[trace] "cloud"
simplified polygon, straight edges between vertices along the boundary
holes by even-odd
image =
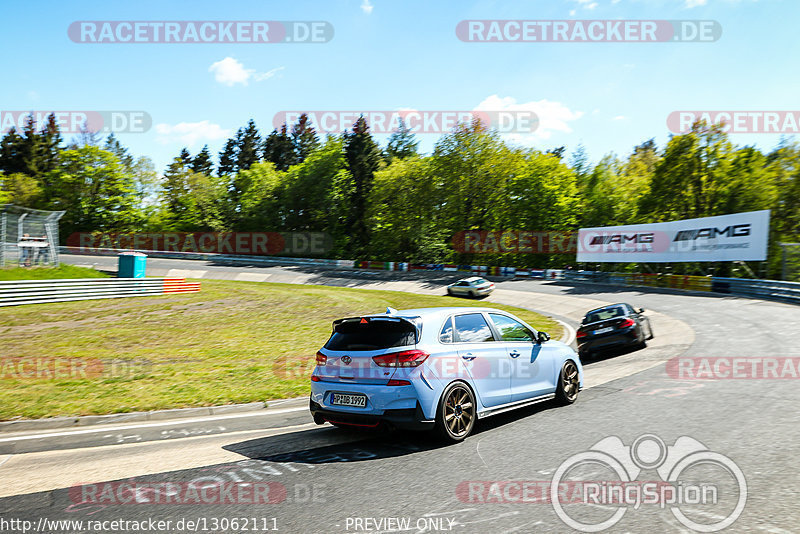
[[[688,8],[692,8],[706,5],[707,4],[707,0],[685,0],[685,7]]]
[[[208,70],[213,73],[216,81],[225,85],[232,86],[238,83],[247,85],[249,78],[255,73],[255,69],[246,69],[242,63],[231,57],[227,57],[222,60],[216,62],[211,65]]]
[[[255,81],[263,81],[271,78],[286,67],[282,66],[270,70],[264,73],[259,74],[255,74],[253,77]]]
[[[360,7],[364,13],[368,15],[372,13],[374,7],[371,3],[370,0],[363,0],[361,5],[360,6]]]
[[[539,121],[538,127],[532,133],[515,133],[503,134],[511,141],[523,144],[529,144],[539,140],[549,139],[554,132],[571,133],[572,129],[568,124],[582,117],[584,112],[571,110],[565,105],[556,101],[543,100],[518,103],[514,97],[500,97],[496,94],[486,98],[473,109],[480,111],[531,111],[535,113]]]
[[[614,121],[619,121],[626,120],[626,117],[623,115],[618,115],[613,118]]]
[[[227,138],[232,132],[228,129],[223,129],[218,124],[210,123],[207,119],[199,122],[183,122],[173,125],[163,123],[157,124],[155,128],[157,133],[156,142],[163,144],[179,143],[190,147],[197,145],[201,142],[215,141]]]
[[[230,86],[237,84],[247,85],[251,79],[257,82],[269,79],[285,68],[282,66],[263,73],[258,73],[253,69],[247,69],[241,62],[231,57],[227,57],[222,60],[213,63],[209,68],[209,72],[213,73],[216,81],[225,85]]]

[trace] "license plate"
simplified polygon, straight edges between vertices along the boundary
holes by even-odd
[[[610,332],[613,330],[613,327],[605,327],[594,331],[593,334],[596,335],[605,333]]]
[[[362,408],[366,407],[366,395],[332,393],[331,396],[331,404],[334,405],[345,406],[360,407]]]

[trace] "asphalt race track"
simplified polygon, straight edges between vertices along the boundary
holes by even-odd
[[[277,414],[212,422],[174,423],[188,428],[225,427],[224,431],[195,432],[133,440],[101,441],[115,432],[97,432],[97,440],[58,450],[4,449],[0,433],[0,490],[0,520],[25,520],[41,532],[123,532],[125,525],[108,523],[92,528],[88,521],[172,521],[160,531],[253,532],[574,532],[547,500],[548,486],[563,463],[616,435],[627,447],[647,433],[671,446],[684,435],[723,457],[743,473],[747,491],[737,493],[736,475],[705,465],[691,466],[685,481],[718,488],[716,504],[682,503],[679,515],[659,503],[630,506],[608,532],[692,532],[679,517],[710,525],[734,514],[739,493],[746,495],[746,505],[727,531],[783,533],[800,531],[800,463],[800,427],[796,413],[800,400],[797,375],[783,373],[784,379],[756,377],[701,379],[676,375],[672,358],[744,358],[749,362],[767,358],[800,358],[796,340],[800,327],[800,307],[756,300],[670,292],[642,292],[595,286],[571,287],[550,282],[507,281],[488,299],[543,311],[574,327],[581,312],[598,303],[624,301],[648,310],[656,337],[645,350],[609,356],[585,363],[587,387],[573,406],[558,407],[548,404],[483,420],[474,436],[455,446],[442,446],[427,437],[412,434],[352,432],[313,425],[301,399],[276,406]],[[443,293],[441,285],[455,276],[339,271],[288,266],[248,267],[150,258],[148,274],[295,283],[315,283]],[[190,487],[215,482],[248,487],[262,497],[257,505],[247,492],[183,504]],[[563,505],[569,517],[588,523],[610,517],[615,508],[605,505],[577,503]],[[661,481],[652,447],[628,455],[644,469],[630,480]],[[116,258],[62,256],[62,261],[114,270]],[[609,470],[584,464],[572,480],[607,480]],[[82,525],[61,526],[48,523],[57,520],[84,521]],[[141,489],[132,493],[119,491],[123,482]],[[104,504],[84,502],[102,494]],[[145,426],[135,432],[163,434]],[[156,531],[152,523],[133,532]],[[676,459],[687,451],[675,446]],[[70,436],[52,436],[53,444]],[[651,445],[658,439],[642,438]]]

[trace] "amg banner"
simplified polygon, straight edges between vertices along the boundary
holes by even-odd
[[[726,215],[660,223],[580,229],[577,258],[577,262],[701,262],[724,261],[764,261],[767,255],[770,210],[764,210]]]

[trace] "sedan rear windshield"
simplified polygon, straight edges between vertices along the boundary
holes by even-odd
[[[624,316],[625,312],[621,306],[599,310],[588,313],[584,320],[585,324],[597,322],[618,317]]]
[[[324,348],[337,351],[367,351],[416,345],[416,329],[412,324],[406,321],[398,321],[376,320],[372,319],[365,322],[358,320],[347,320],[335,326],[334,332]]]

